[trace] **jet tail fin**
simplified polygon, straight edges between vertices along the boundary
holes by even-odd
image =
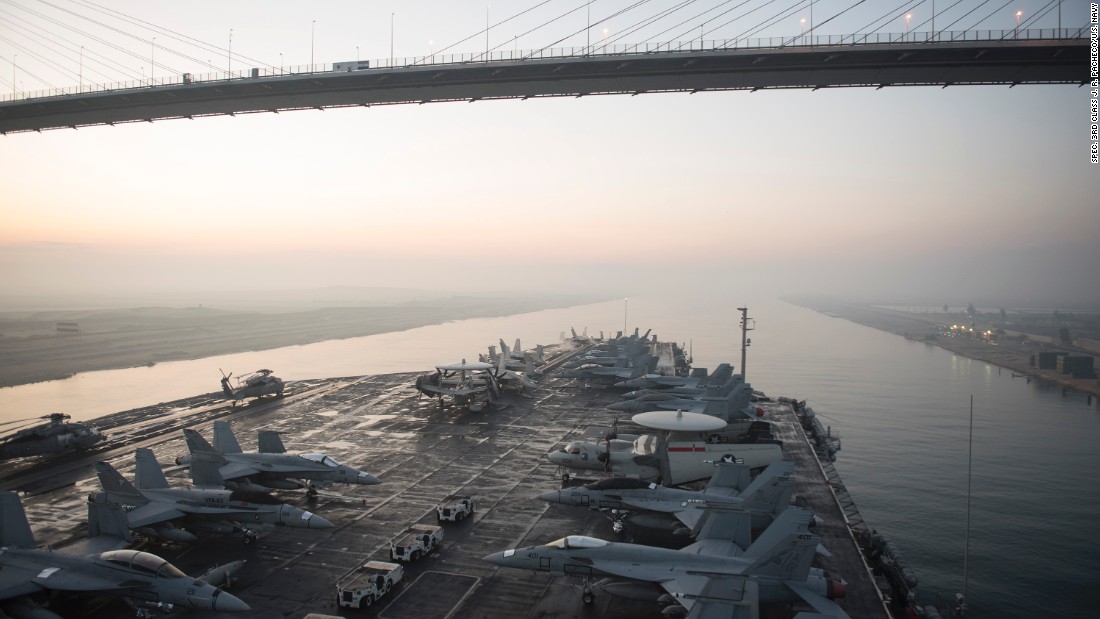
[[[225,487],[225,482],[219,470],[224,461],[218,454],[199,452],[192,458],[190,471],[193,484],[200,487]]]
[[[262,430],[258,432],[258,451],[261,453],[286,453],[286,449],[281,440],[279,432],[268,430]]]
[[[639,378],[645,375],[649,369],[650,362],[653,359],[649,353],[643,353],[635,358],[633,369],[629,377],[630,379]]]
[[[7,491],[0,491],[0,547],[23,548],[36,548],[36,543],[20,499],[17,494]]]
[[[133,541],[127,520],[121,504],[115,503],[101,503],[89,499],[88,504],[88,538],[105,537],[117,538],[126,542]]]
[[[242,453],[242,450],[228,422],[219,420],[214,422],[214,450],[224,454],[229,453]]]
[[[729,490],[744,491],[751,485],[751,470],[749,466],[743,464],[727,463],[718,463],[714,472],[706,487],[707,493],[727,495]]]
[[[147,448],[138,448],[135,453],[136,466],[135,479],[135,486],[139,489],[155,489],[170,488],[160,464],[151,450]]]
[[[801,509],[790,507],[783,511],[780,515],[753,543],[742,556],[752,562],[741,573],[745,575],[765,576],[779,579],[801,581],[806,579],[818,545],[820,537],[808,533],[808,526],[813,517],[812,513]]]
[[[183,429],[185,437],[186,443],[191,454],[202,452],[209,453],[216,453],[215,448],[208,442],[196,431],[192,429]]]
[[[121,475],[113,466],[108,463],[100,461],[95,464],[95,469],[102,488],[105,492],[119,494],[134,497],[142,497],[141,492],[132,484]]]
[[[787,461],[777,461],[768,466],[745,490],[741,496],[747,509],[757,510],[774,514],[778,514],[787,508],[793,488],[793,481],[791,474],[794,465]]]
[[[751,533],[752,516],[750,512],[740,511],[709,510],[703,514],[696,528],[695,535],[697,540],[701,542],[708,540],[730,540],[741,549],[749,546],[752,540]]]

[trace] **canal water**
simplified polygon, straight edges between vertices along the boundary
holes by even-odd
[[[466,320],[386,334],[122,370],[82,374],[66,380],[0,389],[0,420],[27,417],[58,411],[84,419],[218,390],[219,369],[241,373],[267,366],[285,380],[427,370],[437,363],[473,359],[490,344],[522,338],[525,347],[558,341],[563,330],[588,328],[589,334],[637,326],[651,329],[663,340],[681,342],[691,350],[696,366],[711,368],[724,361],[740,366],[739,306],[747,305],[754,320],[747,364],[748,381],[769,395],[804,398],[844,442],[836,466],[867,523],[893,539],[919,577],[921,599],[948,611],[953,594],[962,590],[966,539],[970,398],[974,400],[970,530],[967,590],[972,617],[1094,617],[1100,560],[1100,542],[1090,527],[1100,510],[1100,410],[1083,395],[1013,377],[1010,371],[761,295],[658,295],[495,318]]]

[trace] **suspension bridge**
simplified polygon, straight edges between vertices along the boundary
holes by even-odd
[[[0,133],[5,133],[213,116],[363,106],[529,98],[743,90],[903,87],[1088,83],[1089,29],[1084,27],[999,30],[928,31],[897,33],[870,32],[842,35],[801,34],[797,36],[742,38],[592,45],[470,53],[434,53],[423,56],[300,66],[248,66],[235,72],[181,73],[154,79],[91,85],[13,94],[0,102]]]

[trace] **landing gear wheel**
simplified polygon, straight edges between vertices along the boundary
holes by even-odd
[[[582,600],[585,605],[589,605],[593,604],[594,600],[594,592],[590,589],[585,589],[582,594]]]
[[[570,478],[570,477],[569,473],[563,473],[561,477],[562,481],[564,482],[568,482]]]
[[[254,533],[250,531],[245,533],[245,535],[242,542],[246,545],[250,545],[256,542],[257,537],[258,536]]]

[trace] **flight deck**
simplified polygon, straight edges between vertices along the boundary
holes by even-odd
[[[209,437],[213,419],[229,420],[245,452],[255,450],[257,430],[277,430],[290,453],[323,453],[382,480],[379,486],[334,486],[309,499],[304,492],[278,491],[281,500],[321,515],[336,526],[328,530],[311,530],[277,527],[249,545],[236,535],[209,538],[194,545],[147,543],[146,547],[192,575],[241,558],[247,561],[229,590],[254,609],[246,616],[300,618],[312,613],[351,617],[409,618],[540,617],[660,617],[665,604],[628,600],[597,591],[593,605],[582,602],[581,579],[554,577],[545,573],[502,569],[481,559],[491,553],[580,534],[616,541],[632,541],[632,529],[616,535],[605,513],[539,501],[538,494],[586,480],[562,481],[561,474],[544,455],[573,439],[600,440],[615,420],[618,432],[630,431],[629,415],[605,408],[619,399],[620,392],[571,379],[544,379],[532,398],[507,393],[498,411],[470,413],[443,406],[414,389],[415,373],[294,381],[281,398],[262,398],[234,408],[210,394],[96,420],[112,440],[94,452],[59,458],[31,468],[32,460],[0,464],[3,488],[31,491],[23,500],[39,543],[59,544],[83,532],[86,496],[99,489],[91,464],[104,458],[131,479],[134,471],[134,447],[148,446],[164,464],[188,453],[180,429],[190,427]],[[795,502],[824,519],[815,532],[833,555],[814,563],[847,583],[847,597],[838,601],[853,619],[874,619],[890,616],[833,493],[834,484],[822,469],[789,402],[759,402],[783,446],[784,458],[795,463]],[[365,611],[338,607],[335,582],[368,560],[390,561],[390,545],[415,524],[437,524],[436,505],[453,495],[472,496],[477,506],[470,518],[442,524],[446,536],[432,553],[408,564],[401,584]],[[72,603],[82,617],[133,617],[134,611],[116,599]],[[761,617],[792,617],[801,607],[763,607]],[[165,467],[171,485],[187,485],[185,468]],[[223,616],[218,614],[177,611],[178,616]]]

